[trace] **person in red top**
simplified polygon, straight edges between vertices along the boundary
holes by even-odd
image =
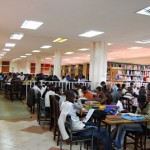
[[[93,100],[93,94],[90,92],[86,86],[83,86],[82,89],[83,97],[84,97],[90,100]]]

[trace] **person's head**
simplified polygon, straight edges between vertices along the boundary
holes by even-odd
[[[82,75],[82,79],[85,79],[85,77],[86,76]]]
[[[62,88],[60,87],[56,87],[55,89],[55,93],[59,95],[62,95]]]
[[[106,86],[107,90],[111,90],[111,84],[107,84]]]
[[[18,75],[14,73],[13,76],[13,78],[16,78],[17,76]]]
[[[80,98],[79,97],[79,95],[78,90],[74,89],[72,89],[76,95],[76,99]]]
[[[21,72],[20,74],[22,77],[23,73],[23,72]]]
[[[40,89],[41,87],[41,82],[37,81],[36,83],[35,81],[35,85],[39,87]]]
[[[127,93],[130,93],[132,96],[134,94],[133,89],[131,86],[129,88],[128,86]]]
[[[120,84],[118,82],[117,87],[120,88]]]
[[[27,78],[29,80],[33,79],[32,78],[32,75],[30,73]]]
[[[65,79],[65,76],[62,76],[62,79]]]
[[[126,84],[122,84],[122,89],[125,89],[126,88]]]
[[[73,89],[78,90],[79,88],[79,84],[75,83],[73,86]]]
[[[120,88],[119,88],[116,90],[120,93],[122,93],[122,89]]]
[[[131,89],[132,88],[134,87],[134,83],[132,81],[130,84]]]
[[[74,91],[72,90],[67,90],[69,91],[65,91],[64,95],[66,96],[66,101],[70,101],[68,102],[74,103],[74,101],[76,97],[76,95]]]
[[[83,94],[87,93],[88,92],[88,88],[85,86],[83,86],[82,89]]]
[[[96,93],[99,94],[101,93],[102,89],[99,85],[96,89]]]
[[[105,81],[102,81],[101,84],[102,87],[106,85]]]
[[[55,86],[52,84],[49,85],[49,90],[55,92]]]
[[[9,76],[12,76],[12,74],[13,73],[9,72]]]

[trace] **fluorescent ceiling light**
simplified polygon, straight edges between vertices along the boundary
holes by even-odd
[[[113,45],[113,43],[109,43],[107,44],[108,46]]]
[[[41,51],[39,50],[34,50],[31,52],[36,52],[37,53]]]
[[[6,54],[8,52],[1,52],[2,54]]]
[[[0,53],[0,56],[4,56],[5,55]]]
[[[135,41],[135,43],[144,44],[149,44],[150,43],[150,39],[147,40]]]
[[[28,56],[33,55],[31,54],[30,54],[26,53],[28,54],[24,54]]]
[[[139,14],[146,15],[150,16],[150,6],[148,7],[147,7],[135,13]]]
[[[26,56],[19,56],[22,58],[28,57]]]
[[[75,53],[73,52],[66,52],[65,54],[69,55]]]
[[[22,25],[21,28],[30,29],[34,29],[34,30],[40,27],[43,23],[44,22],[32,21],[25,20]]]
[[[41,47],[40,48],[46,49],[52,47],[51,45],[44,45]]]
[[[90,49],[86,48],[82,48],[77,50],[81,51],[88,51]]]
[[[13,43],[7,43],[6,42],[5,47],[13,47],[17,44]]]
[[[44,58],[48,60],[52,58]]]
[[[69,39],[62,38],[58,38],[53,41],[54,42],[58,42],[58,43],[67,41]]]
[[[3,51],[10,51],[12,49],[5,49],[4,47]]]
[[[24,35],[22,34],[24,33],[14,33],[16,34],[11,34],[10,39],[20,40]]]
[[[137,49],[141,49],[143,47],[129,47],[131,48],[127,48],[133,50]]]
[[[65,61],[69,60],[71,60],[67,58],[62,60],[67,60]]]
[[[79,35],[79,36],[88,37],[93,37],[104,33],[105,32],[95,31],[89,31],[84,33]]]

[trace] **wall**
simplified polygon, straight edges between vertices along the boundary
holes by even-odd
[[[10,70],[8,71],[13,72],[18,72],[18,62],[10,62]]]

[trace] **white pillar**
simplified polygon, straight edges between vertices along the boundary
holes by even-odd
[[[0,61],[0,74],[2,71],[2,61]]]
[[[35,74],[37,74],[41,73],[41,57],[40,56],[36,56],[35,61]]]
[[[31,74],[30,73],[30,61],[28,59],[26,62],[26,69],[25,73]]]
[[[92,82],[91,85],[91,89],[95,89],[98,85],[100,85],[101,80],[106,82],[107,74],[107,47],[105,42],[94,42],[93,44],[92,42],[92,47],[90,53],[90,81]]]
[[[54,75],[56,75],[59,79],[61,76],[61,51],[60,50],[56,50],[54,56]]]

